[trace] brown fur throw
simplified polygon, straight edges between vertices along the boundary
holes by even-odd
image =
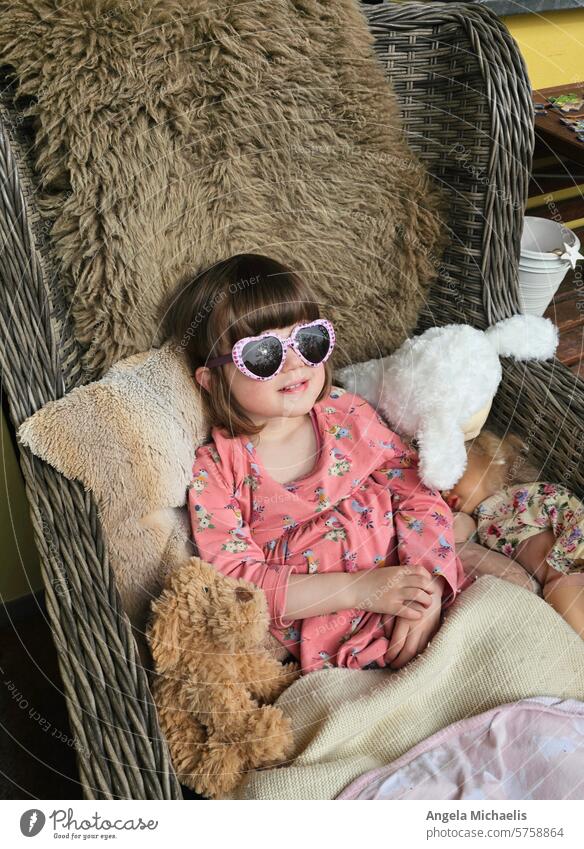
[[[116,360],[161,342],[155,314],[162,298],[184,272],[198,270],[233,253],[249,251],[269,254],[303,272],[338,331],[336,366],[390,354],[413,329],[446,240],[445,204],[405,141],[397,101],[372,48],[373,39],[357,0],[273,0],[269,3],[228,4],[195,0],[12,0],[0,3],[0,54],[18,82],[16,103],[36,127],[35,166],[42,182],[39,200],[43,214],[53,221],[51,233],[88,374],[97,378]]]

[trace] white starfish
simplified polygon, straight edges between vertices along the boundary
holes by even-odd
[[[579,260],[584,259],[584,255],[580,253],[576,244],[576,243],[570,245],[564,242],[564,252],[560,254],[560,258],[569,260],[571,265],[571,269],[575,269],[576,263]]]

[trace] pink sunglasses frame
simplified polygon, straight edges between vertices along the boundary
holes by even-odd
[[[256,336],[245,337],[239,340],[234,344],[231,353],[219,356],[208,360],[205,365],[210,368],[216,367],[230,362],[234,363],[240,372],[246,376],[259,381],[271,380],[279,374],[283,367],[286,359],[287,348],[291,346],[303,362],[311,367],[315,367],[324,363],[329,357],[334,349],[336,337],[332,323],[327,319],[317,319],[310,322],[305,322],[296,326],[288,337],[284,338],[273,332],[269,331]],[[256,375],[249,371],[243,362],[242,353],[244,346],[251,341],[258,341],[267,337],[277,337],[282,345],[282,357],[280,365],[273,375],[266,377]],[[318,363],[312,363],[303,356],[296,343],[296,336],[301,330],[315,325],[324,325],[329,335],[330,345],[329,350],[323,360]]]

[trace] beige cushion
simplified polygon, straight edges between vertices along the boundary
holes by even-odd
[[[49,403],[24,422],[18,431],[19,441],[69,479],[79,479],[94,494],[121,600],[133,624],[142,654],[145,643],[141,637],[151,597],[158,596],[166,573],[196,551],[191,541],[186,501],[186,489],[190,480],[195,449],[207,436],[201,405],[182,350],[166,342],[162,347],[129,357],[113,366],[101,380],[76,388],[59,400]]]

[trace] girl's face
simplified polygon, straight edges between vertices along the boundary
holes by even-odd
[[[286,352],[286,356],[283,368],[277,376],[269,380],[255,380],[241,373],[233,363],[223,365],[232,395],[254,423],[261,424],[272,418],[301,416],[309,412],[312,408],[323,387],[325,380],[325,365],[321,364],[315,367],[307,366],[290,346]],[[202,387],[208,388],[210,368],[202,366],[197,369],[195,375]],[[268,328],[284,338],[290,335],[295,325],[282,328]]]
[[[452,489],[442,492],[442,496],[452,510],[458,512],[473,513],[480,503],[496,491],[491,481],[490,470],[491,458],[469,452],[467,459],[467,467],[462,477]]]

